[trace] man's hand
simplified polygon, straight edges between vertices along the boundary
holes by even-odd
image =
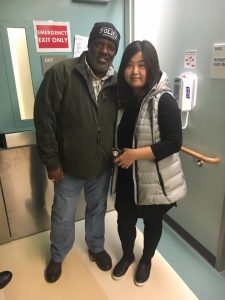
[[[49,180],[50,180],[57,183],[63,181],[64,177],[64,174],[62,169],[60,168],[58,168],[58,169],[50,171],[48,171],[48,176]]]

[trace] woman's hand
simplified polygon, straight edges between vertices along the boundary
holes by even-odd
[[[154,160],[155,158],[150,146],[146,146],[148,147],[143,147],[135,149],[125,148],[123,150],[124,152],[113,161],[119,166],[119,167],[127,169],[128,168],[132,165],[135,160]]]
[[[123,151],[124,152],[113,161],[119,166],[119,167],[127,169],[128,168],[132,165],[135,160],[134,150],[136,150],[137,149],[124,148]]]

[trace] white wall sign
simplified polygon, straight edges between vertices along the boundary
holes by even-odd
[[[84,51],[88,49],[87,44],[88,46],[88,41],[89,37],[82,36],[78,35],[75,35],[74,52],[74,57],[79,57],[82,53]]]
[[[43,21],[33,21],[34,30],[36,43],[37,52],[71,52],[71,43],[70,30],[70,26],[69,22],[63,22]]]
[[[185,50],[184,59],[184,68],[187,69],[194,69],[196,68],[197,54],[197,50],[195,49],[191,49],[189,50]]]
[[[210,77],[212,78],[225,79],[225,44],[214,44],[213,46],[212,61],[211,66],[211,70]]]

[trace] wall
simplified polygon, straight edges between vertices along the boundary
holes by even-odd
[[[5,27],[25,27],[26,31],[32,77],[34,91],[35,95],[42,79],[41,61],[40,56],[52,53],[37,53],[35,44],[33,28],[33,20],[38,20],[45,21],[49,20],[60,21],[66,21],[70,22],[70,27],[72,43],[72,50],[74,46],[74,34],[88,36],[95,22],[104,21],[108,21],[115,24],[121,34],[121,40],[119,49],[116,57],[114,61],[114,65],[117,70],[121,56],[124,49],[124,1],[118,0],[112,0],[106,5],[102,4],[74,3],[70,0],[41,0],[37,1],[31,0],[19,0],[15,1],[9,0],[1,0],[0,7],[0,64],[1,68],[0,101],[1,110],[0,115],[0,132],[9,132],[33,129],[33,121],[20,121],[14,78],[12,73],[8,43],[5,33]],[[72,58],[73,52],[70,53],[53,53],[56,54],[62,54]]]
[[[213,43],[225,43],[224,29],[225,25],[224,13],[225,9],[225,2],[221,0],[214,1],[208,0],[189,1],[171,0],[136,0],[134,14],[135,27],[134,39],[148,39],[156,46],[161,64],[161,68],[167,72],[171,82],[174,77],[185,71],[192,71],[184,68],[184,49],[197,49],[197,66],[194,71],[198,76],[199,81],[196,108],[189,114],[189,127],[183,131],[183,145],[210,157],[219,156],[221,160],[220,165],[205,165],[200,168],[193,163],[191,157],[181,153],[182,162],[188,186],[188,195],[184,200],[179,202],[178,207],[169,213],[172,218],[216,257],[219,245],[219,238],[224,198],[225,176],[224,160],[225,152],[225,120],[224,116],[225,106],[225,84],[223,79],[211,79],[209,75]]]

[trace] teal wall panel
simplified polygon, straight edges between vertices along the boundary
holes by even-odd
[[[6,65],[4,56],[3,52],[2,33],[2,29],[0,29],[0,93],[1,100],[0,119],[0,132],[4,132],[3,131],[14,127],[14,120],[12,112],[12,103],[11,101],[9,89],[8,82],[6,74]]]

